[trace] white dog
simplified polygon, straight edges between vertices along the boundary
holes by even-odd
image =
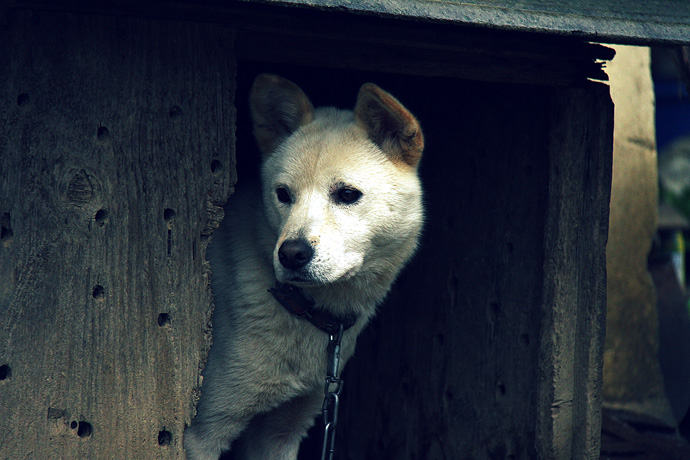
[[[188,460],[215,460],[232,445],[234,458],[262,460],[295,460],[301,442],[322,404],[327,363],[327,346],[333,333],[329,327],[343,325],[341,357],[342,365],[353,354],[357,337],[416,248],[423,221],[422,193],[417,168],[423,149],[423,136],[417,120],[391,95],[371,83],[361,86],[354,111],[314,107],[299,87],[288,80],[272,75],[258,75],[249,96],[255,137],[262,154],[262,193],[249,191],[231,197],[223,223],[215,233],[208,252],[213,272],[212,289],[216,306],[213,318],[213,344],[205,370],[197,416],[185,433],[184,442]],[[295,315],[280,297],[308,304],[310,320]]]

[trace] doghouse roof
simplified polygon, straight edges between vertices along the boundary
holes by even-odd
[[[366,15],[412,20],[418,22],[457,24],[500,30],[545,33],[579,38],[594,42],[644,45],[661,44],[690,44],[690,0],[684,0],[177,0],[150,0],[143,2],[136,0],[123,0],[107,3],[84,0],[63,0],[47,2],[43,0],[16,0],[10,4],[14,7],[88,12],[105,11],[110,14],[131,14],[147,16],[222,21],[238,6],[252,4],[301,7],[307,9],[348,12]],[[0,24],[3,11],[0,7]]]
[[[304,5],[324,9],[333,9],[438,22],[448,22],[510,30],[533,32],[543,32],[580,37],[599,42],[637,44],[641,45],[658,44],[690,44],[690,0],[588,0],[462,0],[264,0],[263,3]]]

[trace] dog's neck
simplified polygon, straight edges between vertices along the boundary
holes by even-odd
[[[332,314],[327,310],[318,308],[314,301],[306,298],[299,288],[289,284],[283,284],[269,290],[274,298],[287,310],[295,316],[306,319],[319,329],[332,336],[335,335],[342,326],[342,330],[347,330],[355,324],[359,315],[352,314],[343,316],[336,316]]]
[[[368,320],[375,314],[376,308],[384,300],[390,289],[395,274],[379,273],[363,277],[357,276],[344,280],[339,280],[332,283],[300,287],[300,290],[307,299],[313,300],[317,307],[328,310],[332,315],[339,316],[357,315]]]

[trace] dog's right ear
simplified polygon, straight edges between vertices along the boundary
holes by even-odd
[[[249,97],[251,114],[253,123],[253,132],[260,150],[266,156],[270,155],[282,141],[300,127],[311,122],[314,116],[314,110],[312,104],[302,90],[296,85],[287,79],[271,74],[260,74],[254,81]]]

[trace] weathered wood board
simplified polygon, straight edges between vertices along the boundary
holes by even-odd
[[[668,0],[652,2],[641,0],[579,0],[575,2],[570,0],[462,0],[357,0],[267,0],[272,3],[314,7],[325,9],[354,11],[363,14],[375,14],[387,16],[401,16],[426,21],[452,22],[460,24],[480,25],[492,29],[515,30],[567,35],[609,43],[622,43],[647,45],[651,42],[671,44],[690,43],[690,37],[687,32],[690,21],[690,5],[684,0]]]
[[[3,229],[0,247],[0,364],[5,371],[0,374],[0,458],[101,459],[182,459],[182,432],[193,413],[193,390],[197,387],[199,365],[208,346],[209,297],[205,251],[208,236],[220,217],[216,205],[224,201],[234,182],[234,60],[231,52],[233,36],[223,27],[123,17],[13,11],[0,28],[0,202]]]

